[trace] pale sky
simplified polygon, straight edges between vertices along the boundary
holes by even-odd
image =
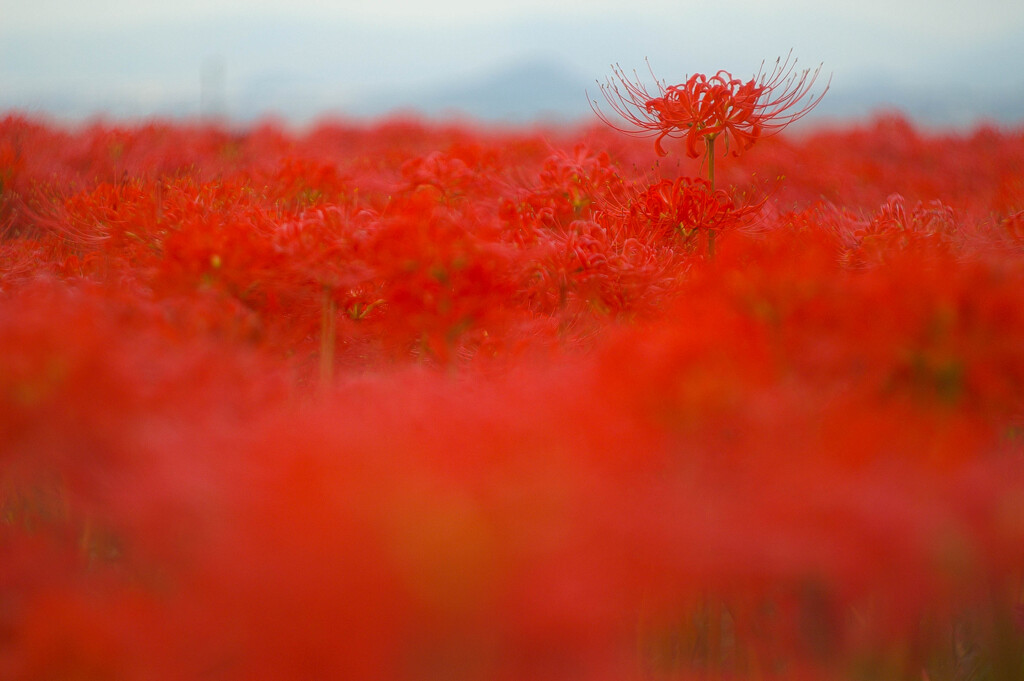
[[[610,62],[642,70],[648,57],[659,76],[678,81],[686,74],[723,68],[741,76],[753,75],[762,59],[772,60],[792,49],[803,67],[823,63],[835,90],[878,83],[952,91],[970,86],[1024,90],[1024,0],[865,0],[830,2],[823,0],[567,0],[468,0],[332,2],[317,0],[0,0],[0,108],[29,105],[43,108],[55,97],[92,97],[99,103],[126,97],[143,104],[169,96],[184,97],[199,86],[200,73],[212,58],[223,64],[227,91],[250,89],[269,79],[320,92],[328,85],[341,102],[373,91],[471,78],[524,59],[548,59],[591,83],[607,75]]]
[[[489,21],[521,16],[542,16],[581,17],[617,13],[627,8],[629,13],[663,16],[670,21],[684,21],[689,12],[726,18],[766,10],[779,16],[780,21],[797,20],[801,14],[808,17],[833,15],[902,30],[927,33],[939,37],[981,38],[1024,24],[1024,3],[1012,0],[864,0],[853,2],[823,2],[819,0],[773,0],[769,3],[752,0],[633,0],[627,3],[610,0],[490,0],[434,0],[430,2],[402,0],[378,0],[374,2],[348,2],[321,0],[93,0],[3,0],[0,4],[0,19],[7,29],[15,30],[59,25],[80,26],[97,24],[125,27],[141,22],[215,15],[278,14],[307,14],[311,16],[359,17],[376,22],[425,26],[460,22]]]

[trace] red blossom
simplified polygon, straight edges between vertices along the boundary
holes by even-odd
[[[602,94],[614,112],[625,121],[625,126],[602,113],[595,102],[590,103],[600,119],[617,130],[641,136],[655,136],[655,149],[660,157],[668,154],[662,145],[664,137],[685,137],[687,154],[694,159],[705,153],[700,147],[723,134],[726,148],[737,157],[763,136],[776,133],[807,114],[820,102],[829,86],[817,95],[810,92],[822,69],[795,71],[796,60],[789,57],[777,59],[771,72],[761,71],[748,81],[735,78],[723,69],[711,77],[695,73],[683,83],[669,86],[656,78],[653,90],[644,84],[635,71],[633,80],[618,66],[613,66],[613,76],[600,86]]]
[[[683,177],[675,180],[664,179],[651,185],[640,193],[630,204],[627,222],[629,230],[634,233],[650,233],[662,235],[675,234],[685,241],[689,241],[701,232],[726,229],[734,226],[757,208],[750,206],[737,206],[725,190],[713,190],[707,180]]]

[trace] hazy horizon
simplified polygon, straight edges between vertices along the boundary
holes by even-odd
[[[242,120],[271,114],[302,121],[328,112],[364,116],[419,106],[428,112],[444,111],[447,100],[501,119],[500,77],[536,77],[536,93],[525,83],[505,99],[512,119],[524,119],[547,106],[568,117],[586,112],[585,88],[593,92],[613,62],[642,71],[648,58],[659,77],[680,81],[688,73],[726,69],[743,78],[752,75],[761,63],[793,50],[801,68],[824,64],[822,82],[832,75],[829,115],[860,115],[875,108],[900,108],[961,125],[976,120],[1024,121],[1024,75],[1015,67],[1024,61],[1024,3],[984,0],[967,6],[952,2],[881,2],[877,0],[826,5],[794,0],[774,2],[632,2],[628,10],[613,2],[500,2],[483,5],[453,0],[424,5],[400,2],[366,4],[265,0],[237,2],[95,0],[87,5],[66,0],[0,1],[0,107],[75,119],[102,114],[118,117],[191,116],[212,112]],[[579,90],[562,98],[553,89]]]

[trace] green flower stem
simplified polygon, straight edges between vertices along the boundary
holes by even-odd
[[[335,324],[336,306],[332,289],[325,284],[322,289],[320,369],[321,384],[326,387],[333,381],[334,367],[334,359],[336,336]]]
[[[715,152],[714,148],[715,136],[711,135],[706,138],[706,154],[708,161],[708,175],[711,192],[715,191]],[[715,254],[715,246],[716,230],[709,228],[708,241],[708,256],[713,259]]]

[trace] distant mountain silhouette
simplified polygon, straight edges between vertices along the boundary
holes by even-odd
[[[837,120],[862,119],[878,111],[896,111],[925,126],[965,128],[984,123],[1015,125],[1024,124],[1024,86],[996,88],[973,85],[943,88],[934,86],[909,86],[890,79],[877,78],[853,83],[835,84],[809,118]]]
[[[414,110],[428,116],[463,115],[486,121],[525,122],[535,120],[572,121],[590,114],[586,93],[588,81],[585,77],[573,74],[556,63],[535,60],[509,66],[468,82],[455,83],[439,88],[414,90],[400,98],[383,96],[373,98],[362,107],[353,112],[360,115],[375,115],[397,110]]]
[[[369,98],[363,107],[349,110],[357,115],[379,115],[395,111],[413,111],[432,117],[459,114],[486,121],[519,122],[546,120],[569,122],[593,115],[586,96],[599,97],[597,84],[591,79],[573,75],[554,62],[532,61],[503,69],[466,83],[454,83],[445,87],[407,92],[403,98],[383,95]],[[835,83],[807,121],[863,119],[878,111],[898,111],[923,125],[964,127],[986,122],[1019,126],[1024,120],[1024,88],[994,89],[979,87],[941,89],[932,87],[908,87],[895,82],[877,79],[875,81],[850,84]]]
[[[554,49],[574,34],[571,25],[524,20],[485,32],[473,27],[453,27],[442,34],[408,29],[385,31],[351,22],[321,22],[299,17],[265,18],[257,15],[142,26],[128,33],[114,29],[64,28],[58,33],[21,33],[0,29],[0,110],[14,108],[76,120],[98,114],[127,118],[200,115],[214,103],[213,113],[242,122],[272,114],[299,123],[329,115],[368,117],[409,110],[433,117],[459,114],[485,121],[525,122],[540,119],[569,121],[591,117],[586,92],[598,97],[594,80],[608,73],[573,73]],[[1020,41],[996,40],[965,52],[932,45],[917,55],[917,62],[929,64],[925,74],[888,64],[886,74],[852,69],[834,72],[831,91],[807,120],[862,118],[879,109],[898,110],[924,125],[964,127],[984,120],[1004,124],[1024,125],[1024,75],[1013,66],[1020,63]],[[621,20],[588,25],[585,41],[573,44],[577,64],[615,60],[625,50],[607,37],[622,34]],[[518,53],[551,56],[513,61]],[[218,66],[217,78],[207,78],[210,63]],[[488,41],[502,44],[501,50],[491,51]],[[466,65],[478,54],[481,63]]]

